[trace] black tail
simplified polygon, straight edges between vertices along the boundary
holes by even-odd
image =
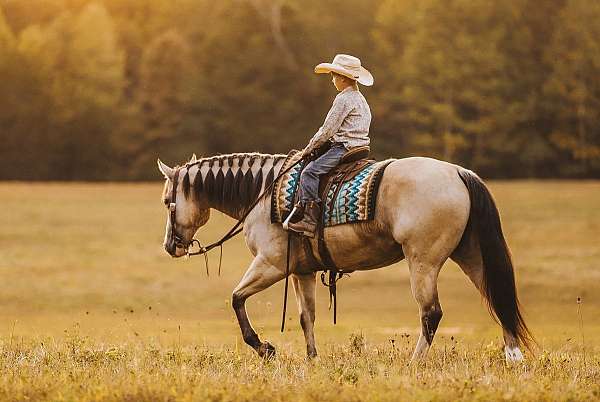
[[[499,213],[491,194],[481,179],[474,172],[464,169],[459,169],[458,174],[469,191],[471,210],[463,238],[472,233],[478,236],[483,263],[483,285],[487,304],[491,314],[502,326],[505,330],[511,334],[526,347],[530,349],[533,338],[523,319],[516,290],[514,272],[510,251],[503,235]]]

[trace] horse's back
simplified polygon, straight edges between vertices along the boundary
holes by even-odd
[[[442,254],[451,252],[460,239],[468,218],[470,201],[468,193],[457,172],[458,166],[431,158],[413,157],[395,160],[386,167],[378,190],[375,216],[373,220],[357,224],[341,225],[325,229],[326,241],[334,259],[342,267],[354,267],[358,269],[368,269],[391,264],[404,256],[403,246],[414,245],[420,249],[435,248]]]

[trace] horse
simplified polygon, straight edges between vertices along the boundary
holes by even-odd
[[[471,171],[458,165],[426,157],[412,157],[393,160],[384,171],[377,193],[377,203],[373,220],[327,227],[323,234],[333,260],[342,272],[378,269],[406,258],[409,267],[411,290],[419,310],[421,331],[410,362],[423,361],[432,343],[442,315],[437,288],[437,278],[443,264],[449,258],[456,262],[484,298],[492,318],[502,326],[506,362],[517,362],[524,359],[521,347],[529,348],[534,340],[523,318],[517,292],[511,255],[502,230],[499,213],[492,195],[480,177]],[[280,224],[270,223],[271,202],[268,196],[257,197],[277,179],[286,158],[283,154],[264,154],[255,152],[227,154],[197,159],[194,155],[185,165],[172,168],[158,160],[158,168],[165,178],[162,200],[169,211],[163,247],[172,258],[186,255],[196,232],[209,220],[211,208],[220,211],[235,219],[240,219],[246,214],[243,229],[246,244],[254,257],[249,267],[232,293],[231,303],[236,315],[244,341],[263,358],[275,355],[274,345],[260,339],[250,322],[245,307],[246,299],[291,275],[309,359],[317,356],[314,331],[316,274],[313,257],[309,258],[298,234],[291,237],[291,254],[287,254],[288,234]],[[314,250],[316,246],[316,238],[311,240]]]

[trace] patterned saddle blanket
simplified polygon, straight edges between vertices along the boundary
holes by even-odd
[[[320,197],[323,201],[322,220],[324,227],[370,220],[374,218],[378,190],[384,170],[394,159],[389,159],[384,161],[377,162],[372,160],[361,161],[357,168],[347,175],[343,181],[335,181],[337,168],[325,177],[321,177],[320,192]],[[288,155],[282,167],[282,172],[295,163],[293,168],[274,183],[271,199],[271,223],[283,223],[293,208],[301,172],[305,166],[305,161],[299,162],[301,152],[293,150]],[[334,180],[331,185],[327,182]]]

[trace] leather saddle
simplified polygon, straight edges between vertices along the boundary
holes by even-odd
[[[322,205],[321,216],[317,225],[316,246],[321,262],[316,259],[313,251],[313,247],[307,237],[304,237],[302,242],[305,253],[312,262],[313,266],[322,268],[321,281],[329,290],[330,296],[330,309],[333,305],[333,322],[336,323],[337,319],[337,309],[336,284],[343,274],[338,268],[333,260],[325,242],[324,231],[324,219],[326,212],[327,205],[326,198],[330,191],[334,191],[332,200],[336,198],[344,182],[352,179],[366,166],[376,161],[368,159],[370,151],[370,146],[362,146],[353,148],[345,153],[342,158],[339,165],[330,172],[320,178],[319,187],[319,197],[323,200]],[[326,152],[332,144],[326,142],[326,145],[317,150],[316,158]],[[329,272],[328,279],[324,278],[327,271]],[[333,208],[334,202],[330,202],[330,208]]]
[[[370,151],[370,146],[360,146],[348,150],[343,156],[338,166],[325,175],[321,176],[319,186],[319,197],[324,200],[330,189],[335,187],[334,199],[343,182],[350,180],[366,166],[374,162],[374,160],[368,159]],[[331,146],[329,142],[317,150],[315,158],[325,153]],[[325,208],[324,202],[322,207]]]

